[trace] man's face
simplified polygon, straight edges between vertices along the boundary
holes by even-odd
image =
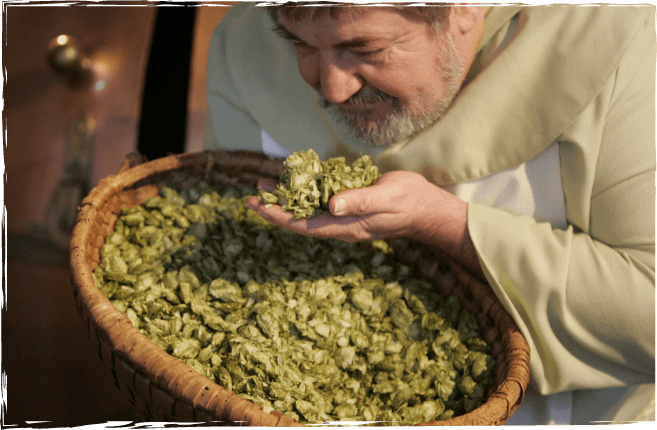
[[[465,76],[465,68],[448,32],[435,34],[427,23],[410,19],[401,13],[387,8],[362,8],[357,14],[343,13],[338,18],[324,17],[312,21],[308,19],[299,21],[280,19],[281,30],[294,46],[300,73],[304,80],[321,94],[324,107],[357,137],[377,145],[387,145],[409,137],[430,126],[444,114],[458,91]]]

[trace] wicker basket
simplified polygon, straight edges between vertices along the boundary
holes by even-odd
[[[198,153],[175,155],[144,163],[138,156],[129,156],[119,173],[102,179],[82,203],[71,242],[72,283],[76,305],[91,340],[101,359],[110,371],[116,384],[135,408],[140,417],[147,421],[210,422],[264,426],[301,426],[295,420],[277,412],[265,413],[261,407],[236,395],[201,375],[151,342],[135,328],[124,314],[116,309],[95,285],[92,274],[100,261],[100,251],[122,208],[140,204],[158,193],[161,185],[182,189],[204,180],[220,188],[227,186],[254,186],[259,178],[277,178],[282,170],[282,163],[259,154],[247,152],[207,151]],[[392,246],[403,261],[416,267],[421,276],[434,281],[438,292],[444,295],[456,294],[463,306],[475,315],[481,327],[484,340],[492,346],[492,353],[496,360],[495,373],[496,383],[489,393],[485,404],[471,412],[446,421],[431,421],[425,425],[502,425],[521,403],[529,380],[529,348],[525,339],[489,287],[455,265],[439,260],[432,252],[404,241],[398,241]],[[444,282],[445,267],[449,267],[457,282]]]

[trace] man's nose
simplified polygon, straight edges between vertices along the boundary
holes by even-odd
[[[363,85],[363,80],[358,74],[355,68],[350,66],[347,61],[341,60],[338,54],[331,52],[323,54],[320,63],[320,90],[324,98],[328,101],[334,103],[340,103],[344,102],[361,89]]]

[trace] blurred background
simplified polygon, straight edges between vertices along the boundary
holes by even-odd
[[[138,420],[129,403],[121,395],[92,347],[76,311],[69,279],[67,243],[79,201],[99,179],[117,172],[127,154],[138,149],[152,159],[170,153],[201,150],[205,118],[205,72],[207,51],[212,31],[228,10],[229,3],[184,3],[124,2],[63,5],[12,2],[2,4],[3,42],[2,46],[3,88],[4,187],[5,211],[3,254],[4,267],[1,330],[3,402],[2,419],[3,426],[56,427]]]

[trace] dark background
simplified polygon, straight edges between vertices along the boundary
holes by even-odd
[[[64,180],[70,136],[70,127],[75,116],[82,113],[93,119],[95,126],[92,142],[91,161],[87,170],[91,187],[101,178],[116,172],[127,154],[143,146],[143,142],[163,141],[156,133],[157,122],[144,125],[143,120],[158,114],[151,105],[168,106],[148,92],[148,85],[161,86],[163,73],[147,72],[156,40],[178,58],[187,59],[176,89],[187,93],[167,101],[176,105],[178,118],[176,137],[149,147],[158,151],[201,150],[205,110],[205,60],[211,32],[228,8],[204,4],[185,14],[186,7],[177,7],[175,13],[169,13],[164,26],[153,3],[148,7],[117,7],[113,5],[46,7],[38,4],[2,3],[3,41],[2,64],[4,76],[3,143],[4,179],[3,272],[1,324],[2,342],[3,426],[62,427],[139,419],[115,386],[109,370],[105,368],[94,350],[75,308],[70,280],[67,245],[57,246],[45,225],[51,213],[64,213],[63,203],[55,204],[56,196],[65,195],[71,185]],[[94,72],[89,80],[76,80],[53,69],[47,61],[50,40],[61,34],[69,34],[77,38],[80,51],[94,63]],[[172,39],[171,34],[184,34]]]

